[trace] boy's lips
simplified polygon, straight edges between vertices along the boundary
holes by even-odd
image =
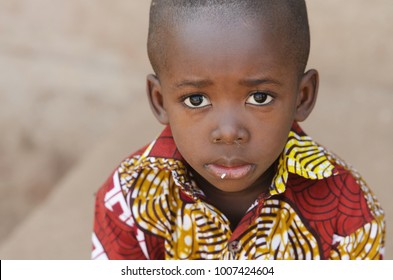
[[[230,160],[232,161],[224,160],[218,160],[218,161],[205,165],[206,170],[217,178],[226,180],[227,179],[240,179],[247,176],[254,169],[255,165],[245,162],[238,160]]]

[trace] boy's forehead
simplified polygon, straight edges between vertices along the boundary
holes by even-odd
[[[285,36],[280,30],[279,25],[273,25],[262,18],[233,18],[229,21],[215,18],[201,18],[185,22],[181,25],[174,27],[168,32],[167,36],[163,36],[167,42],[167,63],[172,64],[179,60],[184,60],[186,55],[190,59],[213,59],[218,61],[221,58],[228,60],[229,63],[234,60],[243,58],[252,54],[256,56],[259,54],[271,54],[271,56],[281,56],[285,54]]]
[[[246,6],[239,5],[235,6],[227,5],[229,6],[221,5],[223,6],[204,7],[190,8],[183,13],[175,14],[174,20],[167,25],[169,32],[174,35],[182,34],[184,39],[192,40],[193,37],[203,37],[207,40],[214,40],[215,38],[226,39],[235,39],[243,43],[247,43],[246,39],[250,39],[250,35],[258,36],[265,35],[273,35],[277,38],[281,38],[282,43],[289,38],[289,26],[291,21],[284,18],[289,16],[289,11],[284,12],[282,8],[279,9],[280,5],[267,5],[271,7],[263,11],[256,11]],[[170,36],[166,38],[172,38],[175,36]],[[278,14],[277,8],[280,12]]]
[[[213,47],[217,48],[217,50],[211,49],[212,52],[216,51],[219,52],[223,50],[236,50],[241,51],[245,46],[250,47],[258,47],[263,43],[275,44],[275,38],[279,38],[279,34],[271,28],[267,24],[263,24],[260,20],[247,21],[239,20],[228,22],[218,22],[210,19],[202,20],[196,21],[188,22],[177,28],[168,34],[167,38],[170,45],[174,47],[174,45],[186,47],[190,50],[199,48],[206,49]]]
[[[261,30],[254,28],[250,28],[246,25],[238,25],[234,26],[228,25],[212,27],[207,21],[202,25],[189,24],[180,31],[173,34],[171,39],[167,37],[172,43],[168,44],[166,59],[166,67],[163,68],[160,74],[162,83],[170,82],[177,83],[180,81],[190,79],[210,79],[218,81],[223,81],[229,78],[238,81],[246,79],[260,79],[268,77],[276,77],[285,71],[291,71],[295,68],[289,67],[290,63],[287,58],[287,52],[277,43],[277,39],[269,33],[266,34]]]

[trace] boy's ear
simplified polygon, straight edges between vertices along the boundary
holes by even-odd
[[[147,85],[146,89],[150,105],[151,108],[155,116],[159,122],[165,125],[169,124],[167,113],[165,108],[164,105],[160,82],[156,75],[152,74],[151,74],[147,76]]]
[[[296,112],[295,116],[295,120],[299,122],[305,121],[313,109],[316,102],[319,84],[319,75],[317,71],[313,69],[311,69],[304,74],[300,83],[300,91],[298,96]]]

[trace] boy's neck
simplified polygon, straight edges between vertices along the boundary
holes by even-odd
[[[246,213],[246,212],[261,194],[268,192],[270,185],[275,173],[276,167],[274,163],[256,182],[244,190],[236,192],[227,192],[220,190],[214,186],[192,169],[191,170],[194,176],[194,179],[197,185],[204,193],[206,197],[206,201],[217,208],[219,210],[229,219],[231,225],[231,229],[234,230]]]

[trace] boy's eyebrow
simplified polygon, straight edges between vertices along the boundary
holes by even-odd
[[[243,79],[239,81],[239,85],[250,87],[254,87],[263,84],[275,84],[280,85],[282,84],[278,81],[270,78],[246,78],[248,79]],[[214,84],[212,80],[206,79],[202,79],[200,80],[183,80],[179,82],[174,85],[178,88],[187,87],[202,88],[213,85]]]
[[[184,87],[188,87],[203,88],[209,86],[213,84],[213,81],[206,79],[207,80],[204,79],[200,80],[183,80],[175,84],[177,85],[174,85],[178,88]]]
[[[263,84],[271,84],[282,85],[281,82],[278,81],[270,78],[247,78],[249,79],[244,79],[239,81],[239,84],[244,86],[251,87],[257,86]]]

